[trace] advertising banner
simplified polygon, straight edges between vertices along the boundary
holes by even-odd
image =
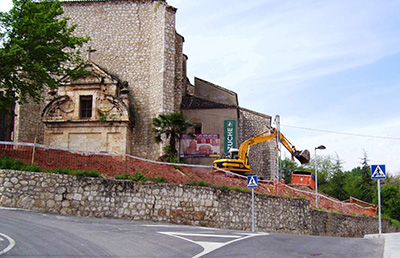
[[[220,157],[220,138],[219,134],[194,134],[195,138],[193,138],[189,135],[182,135],[180,146],[180,158],[197,158]]]
[[[224,123],[224,153],[228,153],[228,151],[232,148],[236,148],[236,120],[225,120]]]

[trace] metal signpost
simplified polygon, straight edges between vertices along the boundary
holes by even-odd
[[[254,188],[258,187],[258,180],[257,176],[253,175],[255,176],[248,176],[247,179],[247,187],[252,189],[252,232],[255,232],[255,219],[254,202]]]
[[[381,214],[381,196],[380,183],[380,179],[386,179],[386,170],[385,165],[372,165],[371,168],[371,178],[373,179],[377,179],[378,181],[378,205],[379,223],[379,235],[380,237],[382,233]]]

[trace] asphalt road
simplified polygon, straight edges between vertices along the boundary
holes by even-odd
[[[383,251],[383,239],[366,239],[301,236],[285,234],[253,233],[242,231],[225,230],[139,221],[132,221],[90,218],[41,213],[31,211],[4,209],[0,209],[0,257],[54,257],[59,258],[82,257],[136,257],[140,258],[155,257],[195,258],[202,257],[208,258],[219,257],[261,257],[347,257],[352,258],[361,257],[382,257]]]

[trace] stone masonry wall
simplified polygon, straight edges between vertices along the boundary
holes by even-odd
[[[206,187],[165,184],[149,182],[143,183],[121,180],[113,180],[101,178],[86,178],[63,175],[15,171],[5,170],[0,170],[0,206],[30,209],[47,212],[104,218],[117,218],[139,220],[150,220],[192,225],[242,230],[251,230],[251,194]],[[304,200],[292,199],[256,194],[255,199],[256,231],[302,234],[317,234],[339,236],[360,236],[365,233],[376,233],[378,221],[374,219],[341,215],[340,219],[334,215],[328,215],[311,209],[310,201]],[[388,226],[384,225],[384,230],[392,230]],[[331,225],[328,230],[326,225]]]
[[[34,143],[36,137],[36,143],[40,144],[44,144],[44,125],[41,121],[41,115],[42,111],[45,106],[44,103],[36,103],[31,101],[21,105],[17,104],[15,108],[14,136],[12,140],[15,142],[29,142]]]
[[[276,179],[276,173],[277,149],[276,140],[273,139],[268,141],[257,144],[250,147],[250,164],[252,171],[259,176],[267,180],[271,180]],[[271,117],[254,111],[243,108],[239,108],[239,121],[238,130],[239,134],[238,138],[239,142],[239,145],[244,141],[259,133],[271,128]]]
[[[97,51],[91,54],[91,60],[95,63],[120,79],[129,83],[129,98],[135,118],[131,150],[133,155],[154,159],[158,158],[161,154],[161,148],[159,144],[155,144],[152,132],[152,119],[161,113],[166,113],[174,111],[174,97],[176,73],[175,65],[176,55],[175,8],[168,6],[165,1],[145,0],[122,0],[118,1],[76,1],[63,3],[64,16],[70,17],[69,23],[77,25],[75,33],[80,36],[87,36],[91,38],[87,45],[82,48],[82,54],[86,59],[86,51],[89,46]]]

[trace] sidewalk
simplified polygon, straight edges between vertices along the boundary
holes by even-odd
[[[381,234],[381,239],[382,237],[385,241],[384,246],[384,253],[383,257],[386,258],[400,258],[400,233],[389,233],[385,234]],[[365,235],[364,238],[379,238],[379,234],[372,234],[370,235]]]

